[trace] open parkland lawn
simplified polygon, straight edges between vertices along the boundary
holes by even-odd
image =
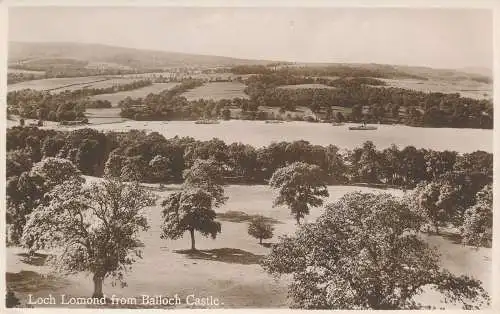
[[[287,308],[287,278],[276,279],[264,272],[258,264],[260,258],[270,251],[269,244],[275,242],[278,236],[292,233],[297,229],[294,220],[286,207],[272,208],[273,191],[269,187],[261,185],[233,185],[225,187],[226,194],[229,198],[228,202],[216,211],[223,230],[216,240],[205,238],[196,232],[196,246],[200,250],[197,254],[188,253],[190,242],[188,232],[181,240],[160,240],[161,209],[159,205],[145,209],[151,229],[141,234],[141,238],[144,243],[143,258],[133,265],[132,271],[126,274],[127,287],[112,286],[110,280],[105,280],[104,293],[109,297],[114,294],[120,297],[137,298],[137,304],[141,304],[142,295],[155,295],[172,296],[177,294],[183,301],[187,295],[193,294],[197,296],[219,298],[223,308],[257,307],[262,308]],[[91,297],[93,285],[91,277],[82,273],[66,277],[50,274],[48,267],[43,265],[45,256],[42,252],[30,261],[25,260],[24,250],[10,246],[7,250],[7,287],[15,291],[18,297],[25,303],[29,294],[38,297],[64,294],[68,297]],[[468,274],[482,281],[485,288],[492,294],[491,267],[491,250],[483,248],[475,249],[459,244],[451,233],[441,236],[423,235],[429,244],[437,247],[443,256],[442,264],[455,274]],[[275,223],[275,234],[273,238],[264,242],[264,246],[259,245],[258,241],[247,234],[247,226],[248,216],[260,214],[273,219]],[[402,190],[382,190],[363,187],[343,186],[329,186],[330,196],[328,202],[334,201],[346,193],[356,190],[376,192],[386,192],[402,196]],[[429,305],[440,306],[438,296],[433,293],[427,293],[418,299]],[[175,185],[167,185],[164,191],[158,193],[160,200],[180,187]],[[305,221],[313,221],[322,213],[322,208],[314,208]],[[100,179],[87,177],[88,181]],[[137,305],[130,305],[127,307],[140,307]],[[182,303],[181,308],[188,306]]]

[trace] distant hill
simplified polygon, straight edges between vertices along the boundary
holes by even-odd
[[[10,65],[43,59],[72,59],[90,62],[102,62],[114,64],[132,68],[158,68],[192,66],[224,66],[239,65],[266,64],[273,61],[257,60],[250,60],[216,56],[189,54],[183,53],[136,49],[97,44],[69,43],[57,43],[9,42],[8,53],[8,61]]]
[[[490,68],[480,67],[464,67],[466,68],[458,69],[464,72],[486,76],[490,77],[491,79],[493,72],[494,71]]]
[[[228,57],[204,55],[126,48],[100,44],[68,43],[60,43],[50,42],[44,43],[22,42],[9,42],[8,53],[9,66],[27,70],[32,69],[46,70],[59,67],[70,68],[87,68],[107,66],[112,68],[145,70],[154,69],[162,69],[174,67],[227,67],[241,65],[261,65],[278,64],[277,61],[240,59]],[[280,64],[292,67],[348,67],[373,71],[383,73],[396,78],[402,78],[406,77],[434,79],[450,81],[471,80],[490,84],[492,80],[492,69],[476,68],[450,69],[438,69],[425,67],[379,64],[373,63],[310,63],[280,62]]]

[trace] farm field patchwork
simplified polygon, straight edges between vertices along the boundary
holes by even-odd
[[[100,81],[93,83],[87,84],[89,85],[74,86],[75,89],[86,88],[107,88],[112,87],[116,85],[122,85],[131,83],[138,80],[136,80],[136,79],[120,77],[116,78],[113,77],[106,80]]]
[[[64,89],[69,89],[74,88],[78,89],[82,87],[81,85],[88,85],[94,82],[106,80],[107,77],[92,76],[90,77],[84,77],[62,78],[55,78],[35,80],[27,81],[14,84],[10,84],[7,88],[8,92],[13,91],[24,89],[45,90]],[[74,87],[69,87],[70,84]],[[68,86],[67,88],[64,86]]]
[[[8,68],[7,71],[7,73],[17,73],[28,74],[32,74],[36,76],[42,76],[46,73],[44,71],[40,71],[28,70],[18,69]]]
[[[493,97],[493,87],[489,84],[481,83],[470,80],[465,80],[453,82],[446,81],[430,80],[427,81],[411,79],[380,79],[388,83],[388,86],[380,86],[381,88],[388,87],[395,87],[419,91],[428,92],[458,93],[463,97],[467,97],[475,99],[487,99]]]
[[[207,83],[201,86],[188,91],[181,95],[185,97],[189,100],[206,99],[220,100],[221,99],[246,98],[249,96],[244,93],[245,86],[243,83],[237,82],[210,82],[212,83]]]
[[[276,221],[274,237],[264,243],[274,243],[280,235],[291,234],[296,230],[295,222],[286,207],[272,207],[273,192],[268,186],[258,185],[251,186],[231,185],[224,188],[229,199],[226,205],[217,210],[218,218],[222,225],[222,233],[214,240],[196,234],[196,241],[199,254],[187,254],[185,250],[190,248],[189,236],[187,232],[180,240],[160,240],[161,208],[157,206],[146,208],[147,216],[151,229],[141,234],[141,239],[144,243],[143,259],[134,264],[132,270],[126,274],[127,287],[113,286],[109,280],[105,280],[104,293],[110,296],[114,294],[121,297],[139,297],[143,294],[154,295],[171,295],[177,294],[182,298],[190,294],[219,297],[224,304],[223,308],[259,307],[284,308],[288,305],[286,297],[288,279],[284,277],[277,280],[263,271],[257,261],[271,250],[267,246],[260,246],[257,240],[248,235],[246,215],[261,214]],[[7,286],[15,290],[19,298],[24,301],[29,293],[38,296],[63,293],[69,296],[91,296],[93,287],[92,278],[81,273],[66,278],[46,276],[49,272],[48,267],[42,265],[44,256],[42,251],[37,260],[30,263],[24,260],[24,250],[12,247],[7,249]],[[457,274],[469,274],[482,281],[485,288],[491,293],[491,249],[475,250],[442,237],[424,235],[428,243],[436,247],[443,255],[442,265]],[[330,196],[328,202],[334,201],[344,194],[355,190],[378,193],[385,192],[400,196],[402,192],[398,190],[382,190],[362,187],[342,186],[329,186]],[[424,303],[439,306],[437,295],[427,292],[422,298]],[[166,185],[167,191],[157,193],[161,198],[178,189],[178,185]],[[315,220],[323,210],[316,207],[306,219],[310,222]],[[168,265],[168,267],[158,267],[158,265]]]
[[[126,97],[130,97],[134,99],[138,98],[142,98],[146,97],[149,93],[159,93],[165,90],[170,89],[179,84],[175,82],[171,82],[167,83],[155,83],[152,85],[137,89],[128,91],[124,91],[110,94],[106,94],[96,95],[89,98],[96,100],[106,100],[110,101],[113,105],[117,105],[118,102],[126,98]]]

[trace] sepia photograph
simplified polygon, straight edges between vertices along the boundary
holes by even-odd
[[[281,309],[326,310],[492,310],[495,302],[493,250],[494,86],[494,8],[440,7],[231,6],[137,6],[6,6],[6,68],[3,77],[2,161],[5,165],[2,237],[5,308],[10,309]]]

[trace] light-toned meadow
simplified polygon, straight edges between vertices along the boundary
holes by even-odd
[[[191,248],[188,234],[178,240],[160,240],[161,226],[161,207],[156,206],[145,209],[151,229],[141,234],[141,238],[144,243],[143,258],[133,265],[133,270],[126,275],[127,287],[112,286],[109,280],[105,281],[104,292],[108,297],[114,294],[121,297],[139,297],[143,294],[152,295],[172,295],[177,294],[183,298],[189,294],[218,297],[224,304],[223,308],[259,307],[270,308],[283,308],[288,306],[286,295],[288,279],[284,278],[277,280],[263,271],[258,264],[259,259],[270,251],[269,247],[259,245],[258,241],[247,234],[247,221],[234,222],[227,219],[227,211],[239,211],[249,215],[260,214],[275,220],[275,236],[264,243],[274,243],[280,235],[293,234],[296,229],[295,221],[286,207],[272,208],[273,192],[269,187],[260,185],[250,186],[233,185],[224,187],[229,200],[224,206],[217,210],[219,219],[222,225],[222,233],[214,240],[196,234],[196,244],[198,249],[202,251],[199,255],[190,255],[182,251]],[[69,296],[91,296],[93,287],[91,277],[82,273],[66,277],[44,277],[49,271],[48,267],[42,265],[43,257],[30,263],[24,262],[23,250],[18,248],[7,248],[7,286],[13,289],[24,302],[28,293],[38,296],[45,296],[49,293],[56,295],[63,293]],[[485,288],[491,292],[491,250],[487,249],[474,250],[442,237],[426,236],[429,243],[438,248],[443,255],[442,264],[451,271],[457,274],[469,274],[482,281]],[[386,192],[402,196],[401,190],[380,190],[362,187],[330,186],[328,202],[334,201],[346,193],[357,190],[377,193]],[[439,306],[439,299],[435,294],[429,293],[422,297],[424,303]],[[314,221],[322,212],[322,208],[314,208],[305,221]],[[175,185],[167,185],[167,192],[157,192],[161,199],[179,188]]]
[[[139,98],[145,98],[148,94],[152,93],[156,94],[161,92],[172,88],[178,85],[180,83],[172,82],[167,83],[154,83],[151,85],[141,88],[133,90],[117,92],[118,93],[96,95],[91,97],[91,99],[100,100],[107,100],[111,102],[114,107],[118,102],[126,98],[126,97],[130,97],[134,99]],[[134,78],[130,80],[135,80]]]
[[[96,76],[91,76],[89,77],[60,78],[43,79],[27,81],[14,84],[10,84],[7,88],[8,92],[13,91],[24,89],[44,90],[67,89],[78,88],[82,88],[82,85],[89,85],[89,84],[107,79],[108,78]]]
[[[493,89],[492,85],[473,81],[471,80],[450,81],[438,80],[431,80],[401,79],[380,79],[388,83],[388,87],[395,87],[414,90],[418,91],[429,92],[454,93],[459,93],[462,97],[466,97],[476,99],[488,99],[493,98]]]
[[[8,68],[7,71],[7,73],[17,73],[28,74],[32,74],[35,76],[43,76],[45,73],[45,71],[38,71],[30,70],[16,69]]]
[[[249,97],[244,93],[245,85],[239,82],[212,82],[210,83],[206,83],[201,86],[188,91],[181,95],[185,97],[189,100],[206,99],[218,100],[222,99],[245,98]]]

